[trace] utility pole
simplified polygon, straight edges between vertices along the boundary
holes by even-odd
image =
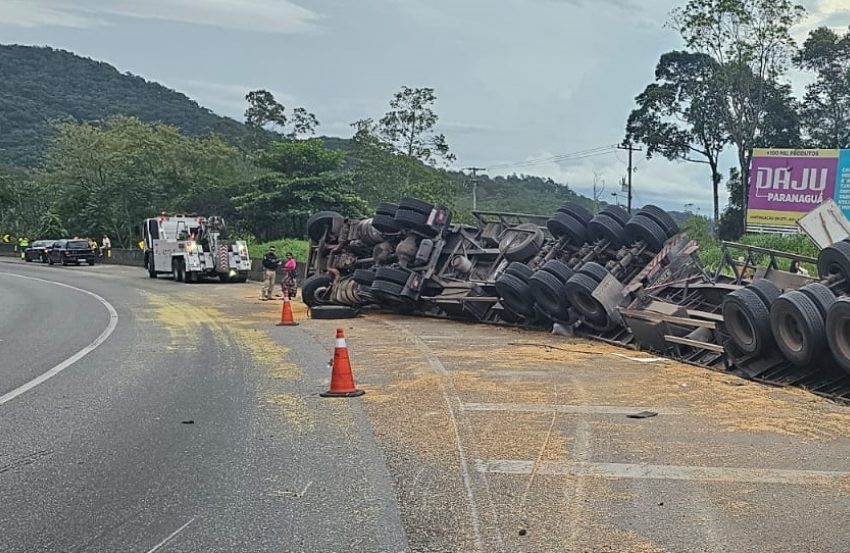
[[[463,169],[471,172],[472,182],[472,210],[475,211],[477,210],[477,176],[478,172],[486,170],[486,168],[480,167],[468,167]]]
[[[627,194],[627,210],[631,213],[632,203],[632,185],[633,163],[633,151],[643,151],[639,148],[634,147],[630,141],[616,147],[621,150],[627,150],[629,155],[628,162],[628,176],[627,185],[628,189]]]

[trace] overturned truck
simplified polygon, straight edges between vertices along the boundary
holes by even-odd
[[[372,307],[402,313],[550,329],[556,323],[589,337],[654,352],[716,370],[726,370],[766,382],[798,385],[835,398],[850,399],[850,298],[840,298],[850,290],[850,242],[839,241],[823,249],[818,260],[729,242],[722,245],[727,271],[708,272],[700,261],[697,243],[689,239],[664,210],[650,204],[631,214],[617,206],[606,206],[595,215],[579,204],[566,203],[549,217],[514,213],[474,212],[475,224],[453,223],[449,208],[407,197],[396,203],[381,203],[371,219],[348,219],[334,212],[318,212],[307,221],[310,249],[301,298],[315,311]],[[779,268],[793,259],[817,264],[821,279],[807,278]]]

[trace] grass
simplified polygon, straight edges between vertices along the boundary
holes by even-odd
[[[292,252],[298,262],[306,262],[309,242],[304,239],[300,239],[286,238],[259,244],[248,242],[249,254],[252,258],[261,259],[270,246],[275,246],[278,257],[282,259],[287,252]]]

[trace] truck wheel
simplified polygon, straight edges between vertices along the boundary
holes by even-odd
[[[578,220],[585,227],[593,217],[593,214],[588,210],[579,204],[573,202],[569,202],[564,204],[555,211],[560,212],[570,215],[574,219]]]
[[[626,209],[615,205],[610,205],[601,209],[599,213],[611,218],[618,222],[624,228],[632,216]]]
[[[545,238],[543,232],[535,224],[529,223],[524,223],[506,231],[504,238],[500,241],[499,248],[504,257],[510,261],[518,261],[523,262],[528,260],[536,255],[542,246]]]
[[[606,268],[598,263],[590,261],[586,263],[579,268],[577,272],[589,276],[598,283],[601,283],[602,281],[609,273]]]
[[[846,286],[850,286],[850,243],[842,241],[833,244],[820,251],[818,258],[818,271],[821,279],[825,279],[833,275],[838,274],[847,281]]]
[[[770,311],[770,323],[776,343],[786,359],[797,366],[808,366],[819,357],[827,345],[824,320],[815,302],[807,295],[800,291],[792,291],[781,296],[773,304]]]
[[[568,265],[558,260],[553,259],[549,261],[540,269],[549,273],[557,277],[563,285],[573,276],[574,272]]]
[[[673,236],[679,232],[679,227],[671,216],[663,209],[657,206],[649,204],[642,207],[638,214],[649,218],[659,225],[669,238]]]
[[[827,315],[826,322],[826,331],[829,347],[835,359],[840,366],[846,373],[850,374],[850,298],[840,298],[832,304]]]
[[[399,269],[387,267],[381,267],[376,272],[373,281],[380,280],[391,282],[404,286],[410,277],[411,272],[405,269]]]
[[[249,272],[247,271],[239,271],[237,276],[235,280],[235,282],[239,283],[243,283],[247,282],[249,274]]]
[[[758,355],[765,351],[774,343],[770,320],[770,312],[758,294],[747,288],[742,288],[727,295],[724,299],[722,309],[725,324],[732,340],[737,347],[747,354]]]
[[[353,280],[358,284],[365,287],[370,287],[372,283],[375,279],[376,275],[375,271],[367,269],[356,269],[353,274]]]
[[[570,304],[566,297],[565,293],[564,282],[556,275],[546,270],[540,270],[535,273],[528,282],[528,286],[537,305],[546,315],[554,319],[562,320],[568,318],[568,312]]]
[[[155,268],[153,256],[149,254],[146,254],[145,259],[145,264],[148,270],[149,278],[156,279],[157,275]]]
[[[196,273],[194,273],[190,271],[185,271],[185,267],[184,270],[184,278],[183,282],[188,284],[195,283],[197,282]]]
[[[760,279],[753,282],[746,287],[756,293],[762,300],[766,307],[770,308],[773,303],[783,292],[771,281],[766,279]]]
[[[599,284],[594,278],[584,273],[579,272],[573,275],[565,286],[565,292],[568,299],[572,305],[584,321],[597,328],[603,329],[608,326],[608,318],[607,313],[604,307],[592,294]]]
[[[172,274],[174,282],[183,282],[183,271],[180,266],[181,264],[180,260],[172,260]]]
[[[528,281],[534,273],[534,270],[526,264],[519,262],[510,262],[504,272],[504,274],[515,276],[524,282]]]
[[[627,242],[642,241],[650,251],[657,252],[662,249],[667,239],[667,235],[662,227],[652,219],[642,214],[637,214],[625,225],[625,233],[629,238]]]
[[[332,277],[327,273],[319,273],[308,278],[303,282],[301,290],[302,300],[305,304],[311,307],[322,304],[321,297],[324,293],[331,285],[333,281]]]
[[[393,214],[389,215],[378,213],[372,218],[372,226],[380,232],[386,234],[393,234],[398,233],[400,229],[395,220],[395,211]]]
[[[812,283],[799,289],[799,291],[808,296],[818,309],[822,318],[825,320],[828,312],[831,306],[836,300],[835,294],[826,286],[820,283]]]
[[[321,240],[327,230],[329,235],[333,235],[338,231],[344,220],[343,216],[336,212],[332,211],[320,211],[311,216],[308,220],[306,226],[308,235],[313,241],[317,242]]]
[[[587,241],[586,224],[578,220],[569,213],[560,211],[556,211],[548,221],[546,225],[551,234],[556,238],[568,237],[573,244],[582,244]]]
[[[433,204],[414,198],[408,197],[400,200],[398,204],[398,210],[407,210],[417,212],[426,216],[426,220],[435,206]]]
[[[589,239],[593,241],[602,240],[607,240],[612,248],[618,248],[621,244],[624,232],[623,225],[613,218],[601,212],[591,220],[587,227]]]
[[[504,307],[520,315],[527,317],[533,316],[534,312],[534,300],[530,290],[528,284],[516,276],[509,274],[504,274],[495,282],[495,287]]]

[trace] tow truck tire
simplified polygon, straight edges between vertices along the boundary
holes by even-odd
[[[148,272],[149,278],[156,279],[157,275],[155,268],[154,260],[152,255],[147,255],[145,262]],[[52,265],[52,260],[51,263]]]
[[[249,274],[249,272],[247,271],[239,271],[237,276],[235,280],[235,282],[239,283],[243,283],[247,282]]]
[[[528,284],[516,276],[511,274],[504,274],[496,281],[495,286],[504,307],[519,315],[527,317],[533,316],[534,312],[534,299],[529,288]]]
[[[325,234],[325,231],[328,230],[329,234],[335,234],[339,229],[344,219],[338,212],[330,211],[321,211],[312,215],[307,221],[306,226],[308,235],[312,240],[316,242],[320,241]]]
[[[808,366],[820,356],[827,346],[825,321],[816,304],[808,295],[800,291],[791,291],[781,296],[772,304],[770,312],[770,323],[776,343],[787,360],[798,366]]]
[[[659,225],[669,238],[675,235],[679,232],[679,227],[671,216],[663,209],[657,206],[649,204],[642,207],[638,214],[650,218]]]
[[[184,278],[183,282],[189,284],[195,283],[197,282],[196,273],[194,273],[190,271],[185,271],[184,269]]]
[[[399,269],[387,267],[380,267],[375,273],[374,281],[378,281],[380,280],[395,283],[404,286],[407,282],[410,276],[411,272],[405,269]]]
[[[549,261],[543,266],[541,270],[550,273],[556,277],[564,284],[573,276],[574,272],[570,267],[561,261],[553,259]]]
[[[603,214],[619,222],[621,226],[625,227],[625,226],[632,216],[627,210],[619,206],[613,205],[609,205],[600,210],[599,214]]]
[[[825,321],[829,309],[836,300],[835,294],[826,286],[820,283],[811,283],[798,290],[810,298],[818,309],[821,316]]]
[[[546,315],[552,318],[562,320],[568,318],[568,312],[570,305],[565,294],[564,281],[558,276],[546,270],[538,270],[531,278],[528,282],[528,286],[537,305]]]
[[[607,240],[612,248],[618,248],[621,244],[624,232],[623,225],[615,219],[601,212],[591,220],[587,227],[588,236],[591,241],[603,240]]]
[[[319,304],[320,302],[316,295],[320,291],[329,287],[333,283],[333,278],[327,273],[319,273],[308,278],[302,283],[301,292],[303,303],[311,307]]]
[[[172,261],[172,274],[174,282],[183,282],[184,278],[184,270],[182,267],[182,260],[176,259]]]
[[[625,234],[629,237],[628,241],[642,241],[650,251],[657,252],[662,249],[667,239],[667,235],[662,227],[652,219],[642,214],[637,214],[625,225]]]
[[[560,211],[556,211],[551,218],[547,221],[546,225],[551,234],[556,238],[568,237],[573,244],[581,244],[585,243],[587,239],[586,224],[576,218],[568,213]]]
[[[504,274],[515,276],[524,282],[528,281],[534,273],[533,269],[524,263],[520,262],[510,262],[504,272]]]
[[[759,279],[746,286],[758,295],[762,300],[766,307],[770,307],[773,303],[783,292],[771,281],[766,279]]]
[[[842,241],[833,244],[820,251],[818,258],[818,271],[821,279],[825,279],[834,274],[840,274],[847,282],[846,287],[850,287],[850,243]]]
[[[580,318],[594,327],[603,328],[607,327],[608,319],[607,313],[604,307],[592,294],[599,284],[594,278],[582,272],[578,272],[566,283],[565,288],[566,295],[573,308],[580,314]]]
[[[609,273],[606,268],[598,263],[590,261],[586,263],[579,268],[577,272],[589,276],[599,284]]]
[[[417,212],[426,216],[426,220],[435,206],[433,204],[414,198],[408,197],[400,200],[398,204],[398,210],[405,210]]]
[[[727,295],[724,299],[722,309],[725,324],[732,340],[739,349],[748,354],[757,355],[768,350],[774,343],[770,319],[770,312],[760,297],[753,290],[742,288]]]
[[[571,202],[567,202],[560,207],[556,211],[569,215],[583,224],[585,227],[593,217],[593,214],[588,210],[579,204]]]
[[[826,331],[829,347],[836,361],[839,365],[846,373],[850,374],[850,298],[840,298],[832,304],[827,315],[826,322]]]
[[[511,261],[516,261],[523,262],[528,260],[538,253],[543,244],[545,238],[541,229],[534,224],[530,223],[524,223],[508,231],[510,233],[501,240],[498,248],[505,258]],[[515,230],[520,232],[511,232]]]

